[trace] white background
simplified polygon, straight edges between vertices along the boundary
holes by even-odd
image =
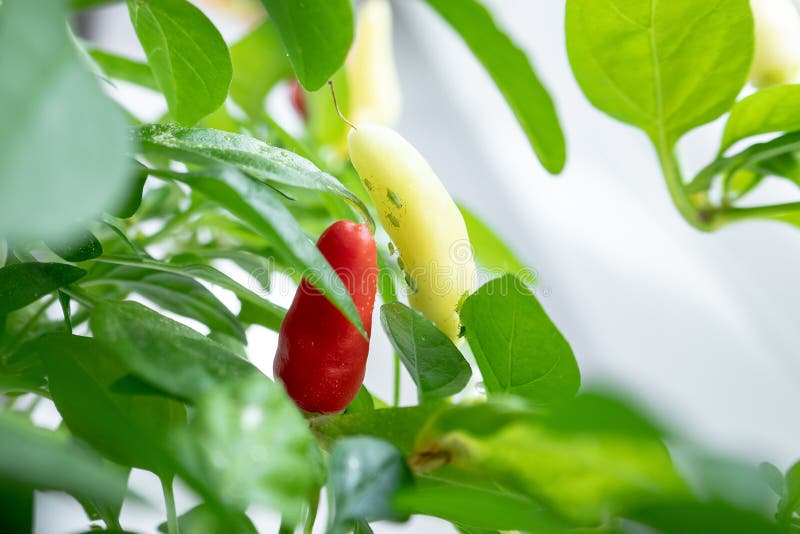
[[[639,131],[616,122],[589,106],[572,77],[564,47],[563,0],[486,0],[499,22],[531,56],[541,77],[554,95],[568,140],[569,161],[563,175],[551,178],[539,165],[518,125],[494,86],[457,36],[419,0],[394,0],[397,59],[406,103],[399,129],[426,156],[452,194],[480,213],[540,275],[541,286],[549,291],[543,305],[571,343],[582,369],[584,384],[615,384],[690,439],[753,462],[769,459],[784,469],[800,455],[800,431],[795,408],[800,402],[800,282],[800,232],[777,223],[745,223],[707,235],[691,229],[672,206],[648,140]],[[38,495],[37,533],[75,532],[86,524],[81,509],[70,499],[48,494]],[[122,525],[138,532],[153,532],[164,513],[157,481],[145,473],[134,473],[133,488],[151,497],[151,505],[125,505]],[[131,54],[139,54],[124,6],[99,10],[94,35],[107,46]],[[720,135],[719,122],[691,134],[679,146],[687,174],[703,165],[715,153]],[[375,334],[366,384],[388,398],[392,376],[387,340]],[[250,335],[250,358],[269,371],[276,336],[256,329]],[[435,520],[418,518],[407,526],[377,525],[376,532],[448,532],[452,529]],[[795,190],[773,185],[758,200],[796,200]],[[151,95],[127,90],[153,118],[162,103]],[[252,514],[261,532],[277,531],[277,520],[265,511]],[[239,22],[216,18],[224,32],[236,34]],[[191,505],[192,497],[179,490],[179,511]],[[402,400],[412,402],[414,393],[406,380]]]

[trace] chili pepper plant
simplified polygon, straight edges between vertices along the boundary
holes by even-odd
[[[538,301],[535,273],[490,227],[444,188],[421,147],[414,147],[392,128],[403,105],[392,57],[392,8],[387,0],[267,0],[217,4],[250,16],[249,32],[228,43],[204,12],[188,0],[126,0],[130,21],[147,59],[139,61],[101,48],[80,32],[77,19],[111,0],[2,0],[0,15],[0,532],[33,532],[39,492],[63,492],[84,507],[86,532],[254,533],[253,510],[268,509],[280,518],[280,532],[366,532],[416,516],[432,516],[462,533],[747,533],[796,532],[800,526],[800,470],[736,462],[698,446],[617,392],[581,386],[580,359]],[[773,85],[739,100],[752,69],[759,86],[785,82],[798,67],[791,39],[759,38],[748,1],[566,0],[566,45],[574,75],[592,105],[648,134],[677,208],[690,224],[706,232],[743,219],[768,218],[798,224],[797,203],[743,207],[739,202],[768,178],[797,181],[800,85]],[[461,37],[502,93],[544,169],[558,175],[567,160],[566,144],[554,102],[530,60],[479,0],[404,0],[429,6]],[[684,178],[675,147],[684,134],[729,112],[717,158],[691,180]],[[166,513],[161,525],[126,524],[122,506],[147,499],[128,484],[133,469],[149,472],[162,482]],[[113,90],[119,84],[134,85],[161,94],[167,112],[158,120],[142,121],[134,105]],[[372,390],[362,384],[368,353],[393,369],[393,389]],[[261,328],[278,335],[278,354],[256,354],[249,340]],[[288,311],[272,298],[277,281],[290,281],[297,292]],[[399,383],[406,373],[416,386],[416,402],[399,406]],[[172,492],[176,480],[192,495],[193,506],[177,508]],[[394,353],[370,353],[370,336],[387,335]],[[296,115],[297,132],[273,117],[275,107]],[[57,423],[43,427],[35,415],[50,406]],[[786,54],[759,48],[762,39]],[[781,134],[765,142],[755,135]]]

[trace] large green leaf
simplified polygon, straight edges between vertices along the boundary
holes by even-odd
[[[87,272],[82,269],[71,265],[59,263],[46,263],[27,262],[7,266],[0,269],[0,316],[33,303],[41,297],[81,279]]]
[[[256,28],[236,43],[231,46],[230,50],[233,67],[233,76],[230,89],[231,98],[236,102],[253,118],[260,120],[264,112],[265,100],[270,89],[279,81],[290,76],[292,69],[274,23],[271,19],[267,19]]]
[[[155,271],[193,277],[207,282],[216,286],[233,292],[247,308],[247,317],[259,319],[251,321],[271,329],[277,332],[286,313],[285,309],[263,298],[251,290],[238,283],[220,271],[208,265],[196,263],[185,263],[173,264],[130,256],[107,255],[97,260],[99,261],[113,264],[134,266]],[[260,264],[254,263],[263,258],[255,257],[249,260],[255,265],[254,269],[261,269]],[[249,259],[245,255],[240,263],[244,264]],[[237,258],[234,254],[231,259],[236,260]],[[251,270],[250,275],[256,275]]]
[[[66,435],[34,427],[29,421],[18,415],[3,411],[0,415],[0,460],[0,478],[30,485],[43,490],[58,490],[104,502],[113,499],[121,482],[125,482],[119,470],[109,469],[94,455],[66,439]]]
[[[195,400],[215,386],[224,382],[260,373],[256,368],[220,344],[140,304],[132,302],[105,302],[93,308],[90,323],[97,340],[115,354],[137,376],[153,386],[182,399]]]
[[[735,143],[743,139],[760,134],[779,132],[789,132],[800,130],[800,85],[779,85],[758,92],[736,103],[733,107],[725,127],[720,153],[724,152]]]
[[[278,29],[299,82],[309,91],[318,89],[341,67],[345,60],[354,36],[354,26],[352,5],[350,0],[305,0],[301,2],[294,0],[261,0]]]
[[[467,384],[472,374],[469,364],[452,341],[424,316],[400,302],[392,302],[381,307],[381,323],[391,342],[418,388],[421,396],[433,396],[444,397],[453,395],[461,391]]]
[[[606,0],[568,0],[566,11],[567,50],[574,74],[584,93],[594,106],[615,118],[643,129],[659,145],[671,147],[681,135],[696,127],[714,120],[729,109],[746,81],[753,55],[753,22],[748,0],[722,0],[711,2],[698,2],[694,0]]]
[[[373,437],[361,436],[345,438],[336,443],[331,452],[329,466],[329,489],[334,506],[329,531],[333,534],[347,532],[356,520],[406,520],[408,515],[396,510],[393,503],[394,496],[399,491],[412,486],[413,482],[411,473],[401,453],[394,445]]]
[[[179,174],[159,171],[157,175],[170,177],[181,181],[213,200],[249,225],[269,242],[278,243],[284,246],[288,256],[286,260],[289,266],[323,292],[328,298],[363,334],[364,330],[360,318],[350,295],[339,277],[313,243],[305,234],[297,221],[271,188],[232,169],[224,168],[208,173]]]
[[[229,534],[231,531],[231,526],[228,522],[222,521],[212,508],[204,504],[200,504],[178,517],[179,531],[189,534]],[[246,515],[240,514],[238,518],[240,529],[237,534],[259,534],[255,527]],[[158,531],[164,534],[169,534],[168,524],[165,522],[158,526]]]
[[[346,188],[335,178],[317,168],[314,164],[290,151],[270,146],[250,136],[209,129],[192,129],[159,124],[145,126],[135,130],[134,137],[146,154],[162,155],[189,162],[207,163],[215,162],[233,166],[253,177],[274,184],[280,184],[329,193],[339,196],[353,205],[366,220],[371,219],[368,210],[361,200]]]
[[[493,79],[517,118],[542,164],[548,171],[555,174],[561,172],[567,159],[564,135],[560,126],[554,103],[535,72],[524,52],[499,28],[486,8],[478,0],[426,0],[453,28],[462,38]]]
[[[116,202],[127,176],[129,144],[125,132],[125,118],[116,105],[104,96],[95,78],[82,63],[66,33],[64,0],[53,1],[43,10],[41,5],[27,0],[6,0],[0,6],[0,97],[0,157],[3,171],[0,181],[0,235],[8,237],[16,235],[37,238],[60,235],[75,222],[98,214]]]
[[[95,280],[91,283],[113,284],[128,291],[137,293],[164,309],[201,322],[212,330],[233,337],[243,344],[247,342],[244,330],[234,314],[209,290],[186,273],[168,272],[137,266],[120,266],[105,274],[102,280]]]
[[[186,422],[185,408],[180,403],[158,396],[114,393],[109,388],[129,372],[114,355],[94,339],[59,333],[43,336],[32,342],[30,348],[45,364],[48,374],[50,391],[57,407],[66,424],[75,435],[85,440],[111,460],[121,464],[150,470],[162,476],[170,476],[175,470],[170,452],[166,447],[168,433],[176,426]]]
[[[227,505],[235,510],[242,511],[251,504],[267,505],[296,521],[300,518],[302,507],[311,489],[320,483],[322,457],[305,420],[281,387],[262,375],[256,375],[237,381],[232,381],[209,392],[198,401],[194,418],[188,428],[176,437],[183,463],[198,482],[209,488]]]
[[[213,24],[197,7],[185,0],[127,0],[133,26],[146,54],[156,80],[167,101],[171,117],[178,123],[191,126],[221,106],[226,99],[232,75],[231,59],[227,45],[219,32]]]
[[[466,331],[466,335],[484,379],[488,394],[516,394],[540,403],[549,403],[570,398],[577,392],[580,382],[580,374],[572,349],[523,281],[511,274],[488,282],[466,300],[462,307],[461,316]]]

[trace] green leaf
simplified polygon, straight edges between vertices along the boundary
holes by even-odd
[[[81,229],[60,240],[46,240],[46,243],[51,250],[66,261],[73,262],[77,262],[86,261],[100,256],[103,252],[102,246],[95,236],[89,231],[85,229]]]
[[[586,96],[595,107],[615,118],[643,129],[657,144],[671,147],[685,132],[714,120],[730,108],[746,81],[753,56],[753,22],[748,0],[723,0],[699,3],[692,0],[657,1],[653,0],[568,0],[566,11],[567,50],[574,75]]]
[[[243,343],[247,342],[244,330],[234,314],[207,288],[186,274],[178,274],[134,266],[121,266],[104,275],[103,279],[92,283],[109,283],[140,295],[151,301],[160,307],[186,317],[194,319],[206,325],[212,330],[228,335]]]
[[[400,451],[393,444],[372,437],[362,436],[342,439],[332,449],[329,464],[329,479],[328,486],[334,506],[331,522],[333,532],[342,532],[356,520],[387,520],[402,521],[407,519],[409,515],[395,510],[392,500],[397,492],[413,485],[413,478]]]
[[[58,263],[43,263],[29,262],[10,265],[0,269],[0,315],[22,308],[44,296],[81,279],[87,273],[82,269],[71,265]]]
[[[465,387],[472,375],[470,366],[453,342],[429,320],[419,313],[400,302],[394,302],[381,306],[381,323],[391,342],[418,388],[422,396],[444,397],[455,395]]]
[[[253,504],[266,505],[298,521],[300,513],[309,491],[319,483],[321,455],[304,419],[280,386],[272,382],[262,375],[254,375],[239,381],[233,381],[211,391],[198,401],[194,418],[188,428],[177,436],[177,441],[185,467],[200,483],[209,488],[231,508],[241,511]]]
[[[0,158],[3,168],[0,184],[0,235],[42,238],[59,236],[74,222],[95,216],[117,200],[127,175],[129,143],[125,133],[125,119],[119,108],[103,94],[96,79],[85,67],[67,35],[65,4],[62,0],[50,2],[47,9],[27,0],[6,0],[0,6],[0,106]]]
[[[483,377],[487,392],[491,394],[510,393],[520,395],[538,403],[552,403],[573,397],[580,386],[580,373],[572,349],[531,292],[521,280],[510,274],[488,282],[466,300],[460,313],[467,337]]]
[[[180,124],[191,126],[223,104],[227,96],[232,74],[231,58],[227,45],[219,32],[210,20],[196,7],[186,0],[127,0],[131,19],[137,35],[144,49],[156,80],[167,101],[171,117]]]
[[[780,470],[774,465],[768,462],[762,462],[759,466],[759,470],[772,491],[779,497],[784,497],[786,494],[786,487],[784,477]]]
[[[303,231],[297,221],[269,187],[232,169],[221,169],[215,172],[205,174],[199,173],[185,174],[157,172],[158,174],[180,180],[226,209],[248,224],[269,242],[278,243],[285,247],[290,257],[285,258],[289,266],[305,277],[315,287],[321,290],[334,305],[365,335],[360,318],[350,295],[341,280],[321,253]]]
[[[786,493],[785,497],[780,500],[779,507],[778,516],[783,522],[787,522],[796,512],[800,511],[800,462],[798,462],[788,469],[784,478],[785,481]]]
[[[99,49],[93,48],[89,48],[87,51],[89,55],[103,74],[110,78],[120,80],[131,83],[156,91],[161,91],[158,84],[149,65],[141,62]]]
[[[292,0],[261,0],[278,30],[298,80],[309,92],[318,89],[343,65],[354,37],[354,24],[351,0],[306,0],[299,2]]]
[[[368,210],[359,198],[347,189],[334,177],[322,171],[309,161],[287,150],[273,147],[249,136],[210,129],[190,129],[158,124],[141,127],[134,131],[134,137],[146,154],[162,155],[188,162],[206,163],[215,162],[233,166],[249,175],[272,184],[280,184],[334,194],[344,199],[356,208],[365,220],[372,221]]]
[[[349,404],[344,413],[355,413],[365,411],[370,411],[375,409],[375,404],[372,396],[365,386],[362,385],[353,401]]]
[[[414,450],[414,441],[419,430],[431,417],[445,406],[443,403],[430,403],[421,406],[381,409],[361,411],[349,414],[316,416],[310,419],[309,423],[321,445],[325,448],[332,446],[338,439],[348,436],[367,435],[390,442],[400,449],[403,454],[409,455]]]
[[[71,431],[116,463],[146,469],[163,476],[170,476],[174,471],[173,459],[165,446],[168,434],[172,428],[185,422],[185,408],[175,401],[150,395],[117,394],[110,391],[110,386],[128,373],[118,359],[93,339],[65,334],[48,334],[32,342],[33,350],[45,364],[48,374],[50,391],[60,414]]]
[[[131,218],[138,210],[142,203],[143,193],[144,187],[148,176],[146,170],[142,165],[137,163],[128,179],[127,187],[124,192],[119,201],[108,213],[115,217],[123,219]]]
[[[527,498],[507,493],[450,485],[437,485],[433,486],[419,487],[398,493],[394,500],[395,507],[408,514],[417,514],[433,516],[462,525],[486,529],[497,529],[505,531],[524,531],[544,534],[565,532],[551,515],[542,509],[540,504]]]
[[[458,2],[447,0],[425,0],[428,4],[442,16],[462,38],[490,75],[510,106],[542,164],[551,173],[556,174],[562,172],[566,159],[565,141],[553,101],[534,70],[524,52],[499,28],[486,8],[476,0],[462,0]]]
[[[473,212],[459,204],[459,209],[465,221],[471,244],[473,248],[476,261],[486,270],[496,273],[512,273],[522,278],[528,283],[535,283],[536,276],[535,272],[525,266],[500,236],[499,236],[483,221]]]
[[[65,435],[35,427],[26,419],[10,412],[0,412],[0,434],[3,438],[0,442],[0,479],[28,484],[39,489],[65,491],[78,496],[94,498],[102,502],[108,502],[116,492],[123,478],[118,470],[110,470],[94,455],[73,443],[68,442]]]
[[[70,0],[69,4],[72,9],[82,9],[96,7],[102,5],[122,1],[120,0]]]
[[[97,340],[102,343],[127,365],[132,372],[146,382],[179,398],[194,401],[217,385],[255,374],[261,374],[256,368],[223,346],[189,328],[163,316],[137,302],[108,302],[100,303],[92,311],[90,323]]]
[[[180,516],[178,518],[179,531],[188,534],[230,534],[231,525],[226,522],[222,521],[212,508],[205,504],[201,504],[189,510]],[[257,530],[247,516],[239,513],[238,524],[241,530],[237,531],[240,534],[258,534]],[[168,534],[168,524],[165,522],[158,526],[158,531],[164,534]]]
[[[745,98],[734,105],[727,121],[720,150],[720,155],[738,141],[757,135],[778,132],[788,132],[800,130],[800,85],[780,85],[762,90]]]
[[[260,120],[263,116],[266,96],[276,83],[292,75],[292,68],[286,56],[286,52],[274,23],[271,19],[267,19],[230,48],[233,70],[233,76],[230,89],[231,98],[252,118]]]
[[[778,534],[786,531],[756,512],[745,510],[720,502],[703,503],[689,501],[679,502],[654,503],[653,504],[625,515],[664,534],[707,534],[711,532],[724,532],[728,534]]]
[[[33,534],[34,506],[34,492],[32,487],[28,485],[6,480],[0,477],[0,531],[9,534]]]

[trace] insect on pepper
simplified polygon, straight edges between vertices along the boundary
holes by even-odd
[[[357,394],[364,378],[369,347],[369,342],[327,298],[304,277],[281,326],[277,351],[273,365],[274,376],[283,382],[288,394],[300,408],[308,412],[335,413],[344,410]],[[319,238],[317,247],[343,282],[351,296],[368,337],[371,332],[372,315],[377,287],[377,249],[373,236],[366,225],[344,220],[333,223]]]

